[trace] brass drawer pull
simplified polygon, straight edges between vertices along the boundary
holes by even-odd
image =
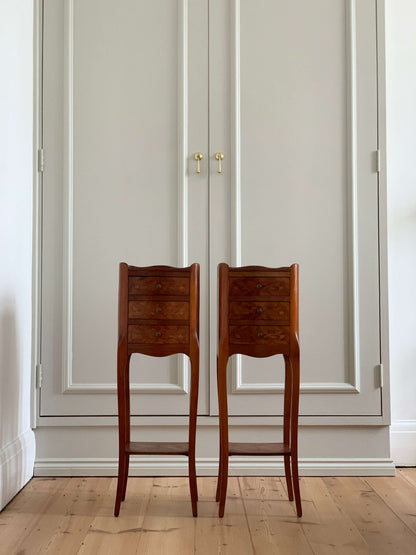
[[[218,167],[217,171],[218,173],[222,173],[222,169],[221,162],[224,158],[224,154],[220,152],[217,152],[215,156],[215,158],[218,162]]]
[[[257,307],[257,313],[259,313],[259,314],[263,312],[263,309],[259,307],[258,309]]]
[[[262,288],[262,284],[260,283],[257,284],[257,289],[261,289]]]
[[[201,152],[197,152],[196,154],[195,152],[194,158],[197,162],[197,164],[196,173],[200,173],[200,162],[203,158],[203,154]]]
[[[162,333],[161,335],[161,332],[157,331],[159,332],[156,332],[155,336],[156,334],[156,337],[161,337]]]
[[[156,286],[157,289],[161,289],[162,287],[162,286],[159,282]]]
[[[261,332],[257,332],[259,333],[257,334],[259,338],[263,337],[265,335]]]
[[[161,307],[157,307],[156,310],[157,313],[159,313],[163,310],[162,309]]]

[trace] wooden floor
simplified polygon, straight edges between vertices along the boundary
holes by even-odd
[[[293,503],[287,500],[284,479],[256,477],[230,478],[225,518],[217,518],[217,505],[214,501],[216,478],[199,478],[199,518],[192,518],[187,478],[129,478],[126,501],[122,505],[119,518],[113,517],[116,482],[115,478],[34,478],[0,514],[0,551],[1,555],[62,554],[126,555],[133,554],[171,555],[204,554],[266,555],[271,554],[361,554],[416,555],[416,468],[398,470],[395,478],[353,478],[347,477],[325,478],[301,478],[301,487],[304,515],[300,520],[296,517]]]

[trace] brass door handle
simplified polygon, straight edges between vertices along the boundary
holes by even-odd
[[[195,152],[194,158],[197,162],[197,166],[196,173],[200,173],[200,162],[203,158],[203,154],[201,152],[197,152],[196,154]]]
[[[222,169],[221,162],[224,158],[224,154],[220,152],[217,152],[215,156],[216,160],[218,160],[218,167],[217,171],[218,173],[222,173]]]

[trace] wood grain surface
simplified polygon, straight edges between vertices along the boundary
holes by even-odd
[[[285,478],[271,477],[229,477],[227,509],[223,519],[218,518],[218,505],[215,501],[216,479],[212,477],[198,478],[199,516],[194,519],[190,508],[188,479],[184,477],[158,478],[131,476],[123,510],[117,519],[113,515],[116,478],[102,477],[78,478],[33,478],[0,514],[0,555],[63,554],[67,555],[128,554],[210,555],[214,554],[233,555],[364,554],[413,555],[416,551],[416,468],[399,469],[396,477],[301,477],[304,516],[297,518],[294,504],[288,500]]]

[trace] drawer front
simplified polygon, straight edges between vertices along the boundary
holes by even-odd
[[[189,344],[189,326],[161,325],[150,326],[144,325],[128,325],[128,343],[155,344]]]
[[[173,277],[129,277],[129,294],[132,295],[156,296],[171,295],[173,296],[178,295],[189,295],[189,278]]]
[[[162,301],[129,301],[129,311],[128,318],[149,319],[158,319],[162,320],[166,319],[187,320],[189,319],[189,302]]]
[[[234,278],[230,278],[229,295],[231,296],[247,296],[254,297],[277,296],[289,296],[290,294],[289,278],[281,277],[261,277],[257,278],[253,277],[238,277]]]
[[[229,309],[229,320],[270,320],[285,324],[289,324],[290,316],[290,306],[289,302],[277,302],[255,301],[231,301]]]
[[[255,344],[278,345],[289,345],[289,326],[272,326],[230,325],[229,330],[229,340],[230,344]]]

